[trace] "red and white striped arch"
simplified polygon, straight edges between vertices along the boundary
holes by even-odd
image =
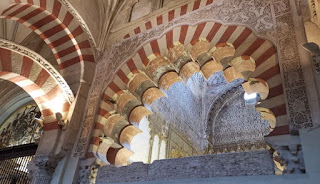
[[[44,119],[44,130],[46,131],[60,128],[55,116],[55,113],[60,112],[63,118],[66,118],[68,111],[70,107],[70,103],[68,100],[64,91],[55,79],[41,65],[30,58],[22,54],[17,53],[0,47],[0,78],[6,80],[10,81],[21,87],[23,89],[31,96],[38,105]]]
[[[165,57],[167,49],[171,47],[173,43],[179,41],[184,44],[187,48],[191,46],[191,42],[200,38],[206,38],[211,43],[211,47],[215,46],[217,43],[226,42],[232,43],[236,49],[235,57],[243,55],[251,56],[256,62],[256,69],[252,77],[264,79],[270,85],[270,93],[268,99],[262,102],[262,106],[271,109],[277,117],[278,126],[287,126],[285,99],[283,91],[280,70],[277,59],[277,52],[275,46],[269,41],[258,37],[248,28],[241,26],[228,26],[212,22],[205,22],[195,26],[183,25],[167,32],[163,37],[157,40],[154,40],[142,47],[117,73],[114,79],[105,91],[100,114],[104,114],[104,112],[109,110],[107,105],[108,101],[105,99],[110,99],[115,93],[121,90],[126,89],[126,85],[129,80],[126,76],[131,72],[138,69],[142,70],[147,63],[147,57],[153,53],[159,53]]]
[[[232,43],[236,50],[234,57],[245,55],[251,56],[256,62],[256,69],[252,77],[260,78],[268,82],[270,89],[269,97],[261,103],[261,106],[268,108],[274,113],[277,119],[277,127],[270,135],[274,135],[289,134],[289,129],[285,101],[279,65],[277,59],[277,50],[273,43],[267,40],[260,38],[251,30],[243,26],[225,25],[213,22],[204,22],[194,26],[184,25],[174,28],[166,33],[160,38],[152,41],[140,48],[134,56],[130,59],[119,69],[114,77],[114,79],[107,87],[103,95],[99,111],[92,144],[99,137],[101,126],[99,122],[100,120],[105,119],[109,116],[109,112],[113,110],[113,104],[111,104],[109,100],[119,91],[127,89],[127,84],[129,81],[128,74],[137,70],[143,70],[148,63],[147,57],[154,53],[159,53],[163,56],[166,56],[167,49],[172,47],[174,42],[179,42],[184,44],[187,50],[191,48],[193,42],[201,38],[206,38],[210,43],[212,47],[219,43],[226,42]]]
[[[16,21],[34,30],[48,45],[51,49],[59,65],[60,72],[74,92],[79,88],[80,80],[82,78],[85,68],[84,69],[85,62],[94,62],[94,57],[92,48],[88,39],[84,31],[74,16],[69,12],[67,8],[57,0],[15,0],[15,3],[1,13],[0,18],[5,18]]]

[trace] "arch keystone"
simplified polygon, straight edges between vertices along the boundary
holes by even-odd
[[[121,93],[117,99],[117,108],[116,106],[117,112],[118,112],[123,116],[128,119],[129,116],[132,110],[136,107],[140,105],[141,105],[141,103],[134,95],[127,91],[125,91]]]
[[[166,97],[166,95],[161,91],[157,88],[148,88],[150,89],[146,90],[144,94],[143,93],[142,101],[144,105],[149,105],[153,104],[153,102],[161,98],[162,97]]]
[[[152,114],[148,109],[143,106],[138,106],[134,108],[130,114],[129,119],[130,123],[134,124],[138,124],[139,125],[142,119]]]
[[[156,85],[146,74],[139,72],[140,73],[135,73],[130,79],[129,84],[128,82],[128,87],[131,92],[135,94],[141,99],[142,96],[144,92],[148,89],[152,87],[156,87]]]
[[[167,58],[170,60],[177,72],[180,72],[181,68],[187,63],[191,61],[192,61],[192,59],[189,54],[185,51],[185,49],[184,45],[179,42],[175,42],[173,47],[168,49],[167,52]]]
[[[239,72],[233,67],[231,67],[227,68],[226,70],[224,70],[223,74],[224,72],[224,77],[228,83],[232,82],[234,80],[238,79],[242,79],[244,78],[242,74]]]
[[[221,65],[222,64],[217,62],[213,60],[208,62],[202,66],[201,70],[203,74],[207,80],[211,77],[210,76],[217,72],[222,71],[223,71],[223,66]]]
[[[186,64],[182,67],[182,68],[180,72],[180,76],[181,76],[185,83],[187,83],[187,82],[191,76],[195,74],[196,73],[200,72],[200,68],[198,63],[194,62],[190,62]]]
[[[120,138],[120,144],[125,145],[123,144],[127,144],[130,145],[133,138],[137,135],[141,133],[142,133],[142,131],[134,126],[132,125],[125,127],[121,133]]]

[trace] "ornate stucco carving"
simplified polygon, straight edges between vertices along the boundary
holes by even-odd
[[[35,142],[37,142],[42,134],[43,130],[41,126],[35,120],[35,118],[40,118],[41,114],[39,108],[35,105],[28,105],[25,107],[21,108],[15,113],[9,117],[7,121],[2,125],[0,129],[0,148],[8,147],[13,146]]]
[[[105,87],[112,81],[117,70],[145,44],[164,35],[169,30],[175,27],[185,24],[194,25],[204,21],[212,21],[219,22],[223,24],[243,25],[249,28],[259,36],[271,40],[277,47],[280,59],[281,70],[285,84],[285,93],[287,96],[287,105],[289,108],[289,116],[292,121],[290,125],[292,130],[296,130],[303,127],[308,127],[312,126],[309,106],[303,77],[299,74],[293,78],[289,77],[302,72],[300,62],[300,58],[297,51],[298,47],[295,32],[291,29],[285,27],[293,28],[293,21],[291,15],[291,9],[289,0],[276,0],[272,1],[266,0],[240,0],[236,1],[230,0],[218,0],[202,9],[188,13],[168,23],[161,25],[118,43],[109,47],[102,58],[97,67],[95,79],[93,85],[96,87],[92,90],[88,104],[88,111],[83,126],[82,134],[78,143],[78,148],[82,147],[84,150],[78,149],[76,154],[84,157],[94,124],[94,115],[97,110],[97,106],[100,100],[100,96]]]
[[[208,137],[208,141],[212,144],[213,148],[212,152],[220,152],[243,151],[265,149],[267,148],[267,144],[264,141],[264,136],[269,134],[269,123],[266,121],[261,119],[261,115],[255,109],[253,105],[246,105],[243,98],[244,92],[241,87],[235,87],[226,93],[221,95],[218,99],[214,101],[208,116],[208,124],[206,129]]]
[[[280,55],[280,64],[284,82],[285,93],[287,98],[287,105],[289,110],[290,126],[291,131],[294,132],[302,128],[312,127],[312,123],[309,104],[307,96],[306,88],[298,50],[298,44],[297,42],[294,21],[292,17],[292,10],[289,0],[283,0],[279,1],[274,1],[273,7],[274,5],[276,25],[278,44],[278,48]]]
[[[56,81],[62,89],[69,102],[73,102],[74,98],[73,92],[71,90],[68,84],[67,83],[58,71],[47,61],[41,56],[33,51],[8,40],[0,39],[0,48],[4,48],[20,54],[27,57],[31,58],[33,61],[37,63],[51,75]]]

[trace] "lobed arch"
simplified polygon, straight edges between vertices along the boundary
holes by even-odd
[[[71,104],[74,98],[70,88],[57,71],[39,55],[27,49],[20,46],[19,49],[17,47],[10,47],[18,50],[10,50],[0,45],[0,78],[14,83],[19,86],[30,95],[32,99],[36,102],[42,114],[44,122],[44,130],[46,131],[60,129],[55,113],[61,113],[62,119],[66,119]],[[36,57],[39,60],[37,60],[25,54],[28,53]],[[11,44],[11,46],[15,46],[14,43],[7,42],[7,46]],[[41,63],[46,64],[45,68]]]
[[[219,42],[225,41],[234,45],[236,51],[234,56],[246,55],[251,56],[256,62],[256,69],[252,76],[255,77],[260,78],[268,82],[270,89],[269,99],[261,103],[275,110],[276,114],[280,121],[286,121],[286,110],[283,94],[282,80],[277,55],[278,55],[276,47],[272,42],[259,36],[249,28],[241,25],[223,24],[218,22],[208,21],[206,22],[200,22],[194,25],[184,24],[176,26],[162,34],[160,38],[147,42],[141,47],[136,49],[136,52],[121,66],[117,70],[116,74],[111,78],[110,85],[105,87],[103,97],[106,98],[111,98],[116,92],[126,88],[126,84],[128,81],[127,75],[133,71],[143,69],[147,63],[147,56],[154,54],[166,55],[167,49],[173,47],[173,42],[180,42],[189,50],[192,45],[191,42],[200,38],[206,38],[210,43],[210,47],[214,46]],[[279,98],[275,106],[270,105],[271,99],[275,97]]]
[[[161,37],[151,41],[140,48],[138,48],[136,53],[120,67],[109,84],[104,91],[96,121],[96,126],[90,151],[88,155],[92,157],[98,153],[101,140],[100,136],[103,136],[105,131],[113,131],[115,124],[119,123],[117,137],[111,137],[118,139],[120,144],[131,141],[139,133],[139,122],[152,113],[149,106],[161,98],[166,97],[166,93],[175,83],[188,83],[195,73],[201,73],[206,80],[210,79],[216,72],[222,72],[227,83],[232,83],[236,80],[241,86],[241,82],[245,91],[254,91],[263,96],[261,106],[268,108],[257,108],[263,118],[265,118],[270,122],[270,126],[274,128],[275,118],[272,111],[276,110],[275,115],[278,121],[286,122],[286,116],[285,103],[283,93],[281,76],[279,66],[277,59],[277,50],[273,43],[257,36],[253,31],[246,27],[234,25],[225,25],[215,22],[202,22],[195,25],[180,25],[167,32]],[[224,63],[225,58],[233,59],[231,63]],[[108,128],[108,122],[112,122],[112,126]],[[249,72],[252,79],[247,77]],[[125,120],[129,122],[120,124]],[[115,115],[120,118],[114,119]],[[109,132],[107,136],[113,135]],[[237,71],[241,71],[239,76]],[[273,103],[276,99],[277,103]]]
[[[92,39],[88,39],[87,36],[88,31],[83,29],[83,28],[79,22],[78,17],[74,17],[74,9],[71,13],[68,8],[58,0],[17,0],[1,13],[0,18],[4,18],[16,21],[30,28],[42,38],[51,49],[59,65],[61,75],[64,77],[74,94],[77,92],[80,84],[80,80],[83,80],[89,84],[91,84],[93,76],[86,74],[87,69],[89,70],[94,67],[95,58]]]

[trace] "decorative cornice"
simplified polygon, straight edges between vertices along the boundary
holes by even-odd
[[[33,61],[37,63],[50,74],[62,89],[63,90],[66,97],[70,103],[73,102],[74,98],[73,92],[71,90],[68,84],[67,83],[58,71],[46,60],[43,57],[31,50],[15,43],[7,40],[3,39],[0,38],[0,48],[4,48],[12,51],[27,57],[33,60]]]

